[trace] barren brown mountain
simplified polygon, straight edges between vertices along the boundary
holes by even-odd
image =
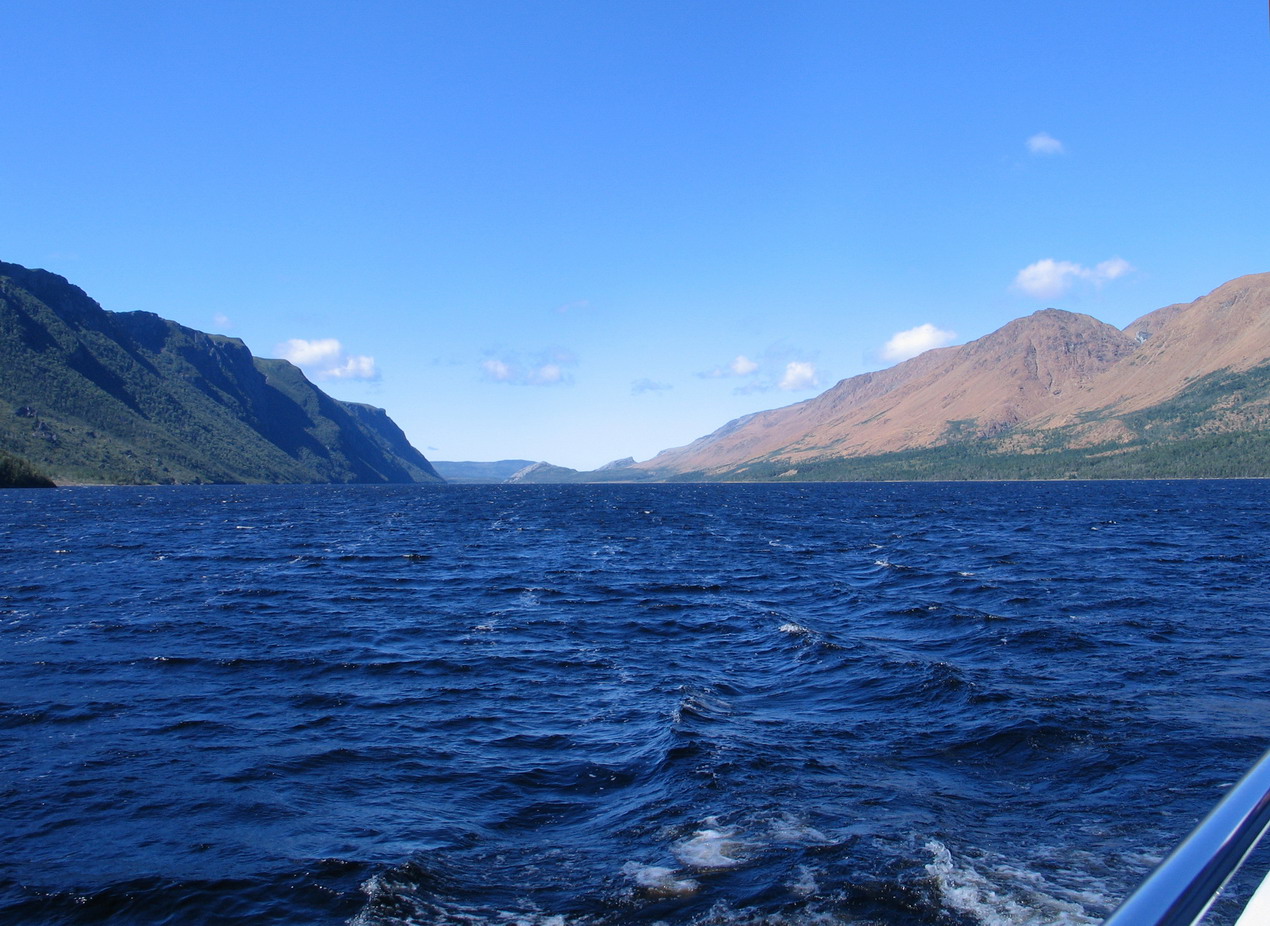
[[[1051,427],[1072,422],[1079,414],[1104,409],[1107,415],[1120,415],[1158,405],[1179,394],[1192,380],[1221,371],[1243,372],[1270,361],[1270,273],[1243,276],[1224,285],[1192,303],[1168,306],[1148,314],[1127,326],[1124,332],[1139,342],[1136,350],[1122,363],[1118,363],[1084,390],[1057,406],[1043,425]]]
[[[960,346],[933,350],[888,369],[843,380],[817,398],[743,417],[684,447],[664,451],[636,468],[652,473],[720,474],[756,462],[788,464],[792,468],[807,461],[868,456],[955,444],[980,446],[994,452],[1036,452],[1044,448],[1105,446],[1133,440],[1142,426],[1130,417],[1158,410],[1160,421],[1174,421],[1165,405],[1190,393],[1205,376],[1246,373],[1270,361],[1270,273],[1239,277],[1192,303],[1169,306],[1142,317],[1122,331],[1088,316],[1049,308],[1014,321],[987,336]],[[1184,436],[1263,427],[1270,414],[1270,399],[1237,387]]]

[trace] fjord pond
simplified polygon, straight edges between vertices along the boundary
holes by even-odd
[[[1270,481],[532,486],[228,486],[72,488],[0,493],[0,922],[20,924],[264,924],[616,926],[631,924],[1098,924],[1270,744]],[[1267,863],[1261,849],[1212,916],[1223,923]]]

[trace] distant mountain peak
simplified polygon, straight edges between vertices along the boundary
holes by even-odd
[[[506,479],[505,482],[509,484],[518,484],[551,483],[569,480],[569,477],[576,475],[578,471],[570,468],[557,466],[546,462],[535,462],[521,469]]]
[[[634,466],[635,462],[634,458],[629,456],[621,459],[614,460],[599,467],[596,471],[605,471],[628,468]]]

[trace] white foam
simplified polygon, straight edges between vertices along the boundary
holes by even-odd
[[[814,827],[790,814],[785,813],[770,822],[770,832],[774,841],[788,844],[811,845],[831,845],[836,842]]]
[[[741,843],[734,838],[736,834],[735,828],[719,828],[716,818],[707,818],[706,822],[709,828],[696,831],[693,837],[679,842],[671,848],[675,855],[684,865],[700,869],[715,869],[736,867],[743,862],[729,854],[741,848]]]
[[[689,878],[680,878],[676,870],[661,866],[641,865],[635,862],[628,862],[623,867],[622,872],[633,880],[640,889],[654,896],[662,897],[691,895],[700,889],[699,883]]]
[[[787,622],[778,628],[780,632],[792,634],[809,634],[810,632],[807,628],[792,622]]]
[[[410,881],[377,874],[360,886],[368,898],[367,905],[348,921],[348,926],[394,926],[398,924],[427,922],[433,926],[568,926],[572,923],[583,924],[585,919],[568,919],[563,915],[531,910],[523,911],[505,910],[454,903],[435,903],[418,897],[418,885]],[[399,913],[404,909],[411,911],[403,917]]]
[[[1067,892],[1051,887],[1041,874],[1003,865],[990,869],[986,875],[967,861],[954,861],[951,852],[940,842],[932,840],[925,844],[935,859],[924,868],[937,881],[943,905],[972,917],[984,926],[1081,926],[1099,923],[1102,919],[1088,915],[1081,904],[1056,896]]]
[[[806,865],[800,865],[798,869],[798,878],[788,884],[790,891],[797,896],[805,899],[816,895],[820,889],[814,871]]]

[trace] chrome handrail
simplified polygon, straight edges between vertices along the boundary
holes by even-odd
[[[1240,866],[1270,825],[1270,752],[1267,752],[1230,790],[1203,820],[1105,922],[1102,926],[1192,926],[1205,914],[1224,885]]]

